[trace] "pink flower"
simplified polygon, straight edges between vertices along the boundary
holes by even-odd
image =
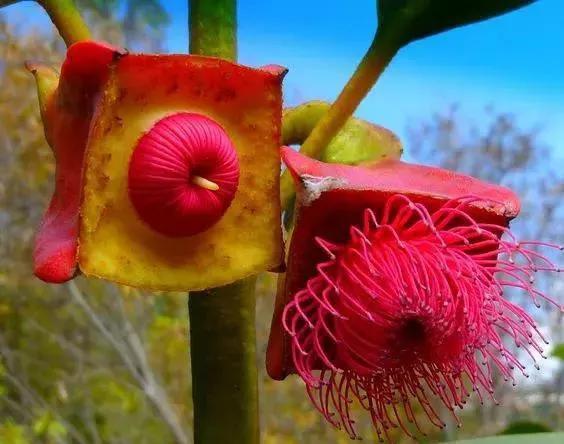
[[[324,256],[298,289],[285,294],[285,302],[275,315],[286,334],[284,352],[292,363],[278,365],[276,333],[271,337],[269,370],[276,378],[294,370],[304,381],[313,404],[333,426],[344,429],[353,439],[358,437],[351,408],[356,402],[368,412],[379,437],[389,439],[388,430],[398,427],[411,436],[416,429],[423,433],[424,427],[417,422],[415,410],[423,411],[431,423],[438,427],[446,426],[431,402],[437,399],[456,416],[455,410],[462,407],[473,390],[481,402],[486,397],[494,398],[493,373],[498,372],[507,380],[515,384],[515,370],[526,375],[525,367],[510,342],[529,355],[537,368],[536,356],[542,356],[543,338],[531,316],[504,296],[504,290],[516,288],[528,294],[537,307],[544,300],[561,307],[533,286],[535,271],[559,271],[552,262],[537,252],[538,246],[556,246],[535,242],[517,242],[507,227],[508,220],[518,211],[518,199],[508,190],[442,170],[394,162],[373,168],[321,166],[294,153],[284,152],[286,162],[303,187],[299,191],[302,204],[291,249],[301,249],[294,243],[308,233]],[[396,190],[383,183],[376,187],[370,181],[385,180],[387,171],[396,171],[398,182],[403,178],[412,191]],[[312,202],[311,178],[330,177],[337,185],[324,189]],[[334,226],[339,224],[334,213],[339,207],[358,216],[343,215],[350,222],[346,233],[335,234]],[[307,252],[291,252],[286,290],[295,280],[291,273],[302,273],[292,266],[294,254],[309,256]],[[351,190],[364,194],[364,208],[361,212],[351,204],[355,197]],[[310,214],[317,224],[304,220]],[[341,200],[345,192],[349,193],[348,200]],[[319,215],[331,208],[325,218]],[[373,197],[365,199],[370,190]]]

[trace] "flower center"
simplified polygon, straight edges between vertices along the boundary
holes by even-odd
[[[398,334],[398,338],[401,344],[407,346],[407,348],[420,346],[425,342],[426,338],[426,333],[425,328],[423,324],[420,319],[414,317],[412,318],[407,318],[400,326]]]

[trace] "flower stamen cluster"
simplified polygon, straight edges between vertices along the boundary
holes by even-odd
[[[416,203],[402,193],[388,196],[382,207],[365,209],[362,225],[350,227],[349,242],[340,245],[316,238],[318,245],[326,252],[328,259],[316,265],[317,272],[286,306],[282,322],[291,339],[291,353],[295,370],[305,382],[311,401],[331,424],[346,431],[352,439],[358,437],[351,408],[356,402],[369,413],[379,437],[389,439],[389,430],[398,427],[412,437],[415,430],[423,433],[415,412],[422,411],[432,424],[441,428],[445,426],[435,407],[437,401],[451,411],[458,422],[455,410],[463,407],[472,391],[482,403],[487,396],[494,400],[494,373],[500,373],[506,381],[516,383],[515,370],[528,377],[519,349],[530,356],[537,368],[536,356],[542,356],[544,339],[534,320],[524,309],[510,301],[504,294],[513,289],[524,291],[538,307],[543,300],[562,309],[557,302],[534,287],[534,274],[539,271],[561,271],[552,261],[538,252],[539,247],[563,248],[539,242],[518,242],[507,227],[503,218],[494,216],[484,221],[484,209],[476,210],[485,201],[473,196],[454,199],[438,205]]]

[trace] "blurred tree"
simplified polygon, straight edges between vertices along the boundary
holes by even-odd
[[[165,27],[169,22],[169,17],[162,3],[158,0],[76,0],[77,4],[86,14],[90,21],[99,21],[102,28],[118,24],[123,33],[123,44],[130,49],[157,52],[162,51],[162,47]]]

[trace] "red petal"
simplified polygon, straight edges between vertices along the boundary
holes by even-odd
[[[78,219],[82,185],[82,173],[84,153],[97,94],[106,79],[109,65],[115,57],[121,54],[119,50],[108,45],[91,41],[83,41],[72,45],[68,50],[66,59],[63,65],[58,88],[47,105],[44,122],[49,132],[48,137],[56,159],[56,174],[54,194],[36,235],[34,250],[34,274],[46,282],[60,283],[71,279],[77,272]]]
[[[407,163],[395,160],[389,160],[377,163],[370,166],[352,166],[320,162],[305,156],[287,147],[282,147],[282,159],[289,169],[299,187],[303,188],[304,182],[311,181],[313,185],[320,182],[314,178],[323,178],[330,189],[363,190],[372,190],[380,193],[403,194],[431,199],[448,200],[463,196],[473,195],[484,198],[482,202],[475,202],[473,206],[480,206],[505,217],[509,219],[513,218],[520,212],[520,201],[513,191],[504,187],[484,182],[472,177],[451,171],[439,168]]]

